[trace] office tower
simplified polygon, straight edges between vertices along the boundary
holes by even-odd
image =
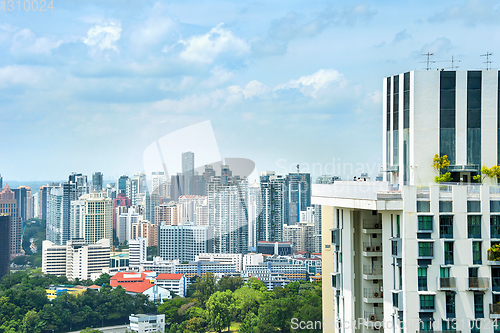
[[[499,301],[500,271],[498,257],[488,249],[500,242],[500,189],[496,179],[485,178],[481,184],[472,182],[472,176],[476,175],[482,165],[489,167],[498,164],[499,93],[499,71],[414,71],[383,79],[383,156],[384,181],[368,182],[336,182],[331,185],[313,184],[313,203],[321,205],[322,224],[323,292],[323,319],[328,318],[344,323],[363,318],[366,323],[362,330],[370,333],[375,322],[392,323],[397,329],[385,328],[384,332],[400,332],[399,326],[404,326],[404,332],[423,331],[448,331],[453,329],[455,320],[464,324],[458,330],[469,332],[490,332],[500,314]],[[433,178],[439,174],[432,166],[435,154],[448,156],[450,164],[446,171],[450,172],[454,183],[435,183]],[[340,332],[340,329],[325,329],[324,332]]]
[[[17,207],[17,201],[14,193],[10,188],[7,183],[0,194],[0,214],[6,214],[10,216],[10,255],[13,256],[19,255],[21,252],[21,236],[22,228],[21,219],[18,215],[19,211]]]
[[[147,258],[147,242],[146,238],[138,237],[140,238],[132,239],[129,242],[129,265],[132,267],[137,267],[139,266],[141,262],[145,262]]]
[[[147,182],[147,178],[145,173],[140,172],[134,174],[134,178],[137,179],[138,183],[138,193],[143,194],[145,194],[148,189]]]
[[[213,227],[214,239],[213,245],[215,253],[242,253],[244,254],[248,252],[248,213],[247,209],[248,197],[247,187],[248,185],[246,178],[241,180],[239,176],[233,176],[228,166],[224,165],[221,168],[221,176],[212,177],[207,184],[208,224]]]
[[[160,206],[155,207],[155,224],[161,224],[163,223],[167,225],[181,225],[181,214],[180,205],[172,201],[168,203],[159,205]]]
[[[131,205],[131,200],[127,197],[125,193],[119,193],[116,199],[113,200],[113,228],[117,228],[116,221],[117,223],[117,207],[130,207]]]
[[[75,184],[76,188],[76,198],[79,198],[81,195],[90,193],[91,189],[88,182],[87,176],[80,173],[75,173],[73,172],[69,177],[69,183]]]
[[[197,216],[198,208],[202,206],[207,206],[207,196],[191,195],[184,195],[179,198],[179,202],[181,213],[181,223],[179,224],[186,225],[202,225],[197,223]]]
[[[164,172],[162,171],[158,171],[156,172],[152,172],[151,180],[152,179],[151,193],[158,193],[159,195],[160,189],[160,185],[164,184],[167,180],[167,179]]]
[[[107,197],[108,197],[113,200],[117,198],[118,195],[117,192],[116,184],[114,183],[110,183],[106,185],[106,189]]]
[[[121,192],[122,193],[126,194],[127,190],[127,184],[129,177],[125,175],[121,175],[117,180],[116,187],[117,185],[117,194],[118,196]]]
[[[163,225],[163,224],[159,226],[159,242],[158,247],[159,255],[165,260],[194,261],[196,255],[203,253],[211,253],[213,248],[212,245],[213,232],[211,226],[183,226]]]
[[[92,191],[94,191],[101,192],[103,189],[103,174],[100,172],[95,172],[92,176]]]
[[[260,178],[261,206],[262,207],[257,221],[257,241],[266,241],[275,242],[282,241],[283,237],[283,225],[288,225],[288,183],[287,176],[277,175],[273,172],[262,172]]]
[[[71,209],[70,228],[72,239],[84,239],[87,244],[95,244],[102,239],[108,239],[111,245],[113,241],[112,212],[112,200],[106,197],[104,192],[91,192],[93,193],[83,195],[77,200],[71,202]]]
[[[160,205],[160,196],[158,192],[158,191],[151,192],[153,193],[146,192],[145,197],[145,219],[149,221],[153,224],[155,224],[155,208]]]
[[[104,239],[100,240],[94,244],[88,244],[82,239],[75,239],[67,242],[67,245],[57,245],[50,241],[46,240],[42,242],[42,272],[45,274],[51,274],[59,276],[64,275],[70,280],[78,279],[83,280],[91,279],[94,280],[102,274],[104,269],[108,269],[110,264],[110,244],[109,239]]]
[[[126,188],[126,192],[125,192],[128,198],[130,198],[132,205],[137,205],[139,202],[139,187],[140,179],[137,177],[133,177],[135,178],[127,179]]]
[[[249,248],[255,251],[257,244],[257,222],[261,209],[260,184],[256,181],[248,186],[248,216]]]
[[[117,217],[117,224],[116,233],[119,240],[122,245],[125,241],[129,242],[132,237],[132,225],[143,219],[143,217],[138,211],[134,205],[125,211]]]
[[[311,179],[309,173],[290,173],[288,176],[288,194],[289,204],[288,211],[289,215],[288,222],[291,225],[300,222],[300,212],[304,211],[311,206]]]
[[[19,217],[21,218],[21,222],[23,223],[33,217],[33,200],[32,195],[31,188],[27,186],[19,186],[18,188],[13,190],[17,203]]]
[[[11,227],[10,216],[4,213],[1,213],[4,209],[4,204],[0,199],[0,274],[0,278],[5,275],[9,274],[10,259],[11,251],[11,235],[10,229]]]
[[[182,174],[188,176],[193,176],[194,174],[194,153],[189,151],[187,152],[182,153]]]
[[[42,219],[46,219],[47,217],[47,198],[50,191],[50,186],[48,185],[44,185],[40,187],[39,192],[39,213],[38,218]]]

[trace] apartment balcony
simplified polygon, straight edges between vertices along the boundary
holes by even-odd
[[[467,286],[468,286],[467,290],[476,291],[483,291],[488,290],[489,286],[489,278],[485,277],[470,277],[468,278],[467,279]]]
[[[451,199],[452,198],[452,194],[453,186],[451,185],[439,185],[439,198],[447,198]]]
[[[490,303],[489,306],[489,314],[490,312],[489,318],[492,319],[500,319],[500,304],[498,303]]]
[[[437,289],[441,291],[452,291],[457,290],[456,277],[450,277],[444,278],[438,277],[437,280]]]
[[[428,186],[417,186],[417,199],[430,199],[430,187]]]
[[[383,311],[380,309],[375,309],[372,311],[365,311],[364,313],[365,325],[369,322],[374,323],[372,322],[383,321]]]
[[[467,185],[467,197],[470,198],[475,198],[479,199],[480,197],[480,192],[481,186],[479,185]]]
[[[364,302],[367,303],[383,303],[383,292],[377,289],[374,289],[364,288]]]
[[[490,185],[489,191],[490,193],[490,197],[493,198],[500,198],[500,186],[496,185]]]
[[[500,256],[498,253],[494,252],[492,252],[488,251],[488,265],[495,266],[500,266]]]
[[[380,266],[363,265],[363,278],[369,280],[378,280],[383,278],[383,270],[381,266]]]
[[[368,220],[364,219],[363,222],[363,233],[369,234],[378,233],[382,233],[382,223],[376,220]]]
[[[372,257],[378,257],[382,256],[382,245],[381,243],[377,244],[373,244],[370,242],[364,242],[363,245],[363,256]]]

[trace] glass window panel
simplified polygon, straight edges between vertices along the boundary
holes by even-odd
[[[441,90],[440,93],[440,109],[442,110],[446,109],[453,110],[455,109],[455,98],[456,100],[455,94],[455,90]]]
[[[480,212],[481,210],[480,203],[482,202],[478,201],[467,201],[467,212]]]
[[[417,201],[417,212],[430,212],[430,201]],[[500,204],[499,207],[500,209]]]

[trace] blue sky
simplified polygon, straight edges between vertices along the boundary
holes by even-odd
[[[245,157],[254,161],[258,170],[292,171],[296,164],[317,176],[321,173],[334,173],[346,178],[361,170],[376,174],[382,151],[382,77],[425,67],[423,53],[432,51],[437,62],[458,58],[460,69],[485,68],[481,54],[492,51],[493,68],[498,68],[500,4],[494,1],[425,1],[413,2],[391,1],[170,1],[55,1],[53,12],[0,11],[0,172],[6,180],[37,180],[64,179],[73,171],[89,174],[99,170],[108,178],[143,170],[142,153],[151,143],[171,132],[210,119],[222,157]],[[439,62],[433,67],[448,68],[450,63]]]

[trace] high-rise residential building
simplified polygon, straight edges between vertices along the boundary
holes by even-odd
[[[242,179],[238,176],[233,176],[227,165],[221,166],[221,177],[215,176],[207,184],[208,219],[209,225],[213,227],[214,236],[214,240],[213,244],[215,253],[248,253],[248,214],[247,205],[248,201],[247,178]]]
[[[391,181],[336,182],[331,185],[313,184],[313,203],[321,205],[322,224],[323,292],[323,321],[349,323],[364,318],[363,332],[372,332],[374,325],[384,324],[384,332],[449,331],[455,328],[455,323],[460,323],[463,332],[492,332],[500,313],[499,301],[500,260],[493,250],[500,242],[500,189],[496,179],[484,178],[481,183],[474,182],[472,177],[478,174],[482,165],[489,167],[499,164],[500,84],[499,71],[414,71],[385,78],[383,84],[383,161],[384,179]],[[439,171],[431,167],[435,154],[448,157],[450,164],[444,171],[450,172],[453,183],[434,183]],[[342,326],[332,325],[323,332],[343,332]]]
[[[183,175],[192,176],[194,175],[194,170],[195,166],[194,161],[194,153],[190,151],[182,153],[182,171]]]
[[[203,253],[208,253],[213,252],[212,242],[213,236],[212,226],[185,226],[165,225],[163,224],[159,226],[159,238],[158,251],[159,255],[165,260],[194,261],[196,255]]]
[[[122,193],[126,194],[127,190],[127,185],[129,178],[129,177],[125,175],[121,175],[117,180],[116,186],[117,188],[117,194],[118,196],[121,192]]]
[[[314,252],[317,253],[321,253],[322,245],[322,220],[321,209],[321,205],[313,205],[313,210],[314,232]]]
[[[258,217],[262,208],[261,205],[260,184],[256,181],[248,186],[248,230],[249,248],[256,250],[257,242],[257,223]]]
[[[284,226],[283,237],[284,242],[290,242],[293,252],[304,251],[310,253],[314,252],[314,224],[307,222],[301,222],[290,226]]]
[[[289,217],[287,222],[291,225],[300,222],[300,212],[306,211],[307,207],[311,207],[311,179],[309,173],[302,173],[298,172],[296,173],[290,173],[288,176],[288,204],[289,202],[288,211]]]
[[[71,214],[70,221],[71,239],[84,239],[87,244],[93,244],[102,239],[108,239],[111,245],[113,241],[112,210],[112,200],[106,197],[104,192],[91,192],[93,193],[83,195],[77,200],[71,202]]]
[[[127,207],[127,210],[132,205],[131,200],[127,197],[125,193],[119,193],[116,199],[113,199],[113,228],[117,229],[117,216],[119,216],[119,214],[123,213],[123,211],[117,212],[119,206],[120,207]]]
[[[129,242],[132,238],[132,226],[133,224],[143,220],[143,216],[139,213],[137,208],[133,205],[117,217],[117,222],[116,233],[119,240],[122,245],[125,241]]]
[[[138,180],[138,193],[141,194],[145,194],[148,189],[147,182],[147,178],[146,174],[142,172],[139,172],[134,174],[134,178]]]
[[[1,200],[0,201],[0,278],[5,275],[9,274],[10,261],[11,249],[11,234],[10,230],[11,226],[10,217],[8,214],[2,213],[3,209],[3,204]]]
[[[263,241],[278,242],[283,240],[283,226],[288,224],[288,220],[289,216],[288,211],[289,204],[288,195],[288,180],[287,176],[277,175],[273,172],[262,172],[260,178],[261,210],[257,222],[257,241]]]
[[[46,240],[42,242],[42,272],[45,274],[51,274],[59,276],[64,275],[70,280],[78,279],[83,280],[91,279],[94,280],[102,274],[104,269],[109,269],[110,261],[110,243],[108,239],[104,239],[100,240],[94,244],[88,244],[82,239],[75,239],[67,242],[67,245],[57,245],[50,241]]]
[[[92,189],[90,190],[100,192],[103,190],[103,174],[100,172],[95,172],[92,176]]]
[[[4,189],[3,188],[3,178],[0,173],[0,188]]]
[[[38,218],[40,211],[40,207],[39,205],[40,201],[39,196],[39,192],[36,193],[32,195],[33,211],[33,216],[34,218]]]
[[[133,223],[131,233],[131,239],[136,239],[140,237],[145,238],[147,243],[146,246],[157,246],[158,242],[158,224],[152,224],[146,220],[139,220]]]
[[[196,208],[196,225],[201,226],[207,226],[209,225],[208,218],[208,205],[201,205]]]
[[[107,197],[109,197],[111,199],[116,199],[118,195],[117,194],[118,190],[117,192],[116,184],[114,183],[107,183],[105,191],[106,189]]]
[[[168,203],[159,205],[160,206],[155,207],[155,224],[161,224],[163,223],[167,225],[181,225],[181,212],[180,205],[173,201]]]
[[[39,211],[38,218],[42,219],[46,219],[47,217],[47,204],[48,196],[50,192],[51,186],[47,185],[44,185],[40,187],[39,192]]]
[[[17,201],[14,193],[10,188],[7,183],[0,193],[0,214],[5,214],[10,216],[9,221],[10,219],[10,255],[15,256],[21,254],[21,237],[22,227],[21,220],[18,214]]]
[[[152,180],[151,187],[151,193],[158,193],[159,195],[160,189],[160,185],[164,184],[167,180],[167,179],[164,172],[162,171],[158,171],[156,172],[152,172],[151,179]]]
[[[22,224],[33,217],[33,200],[32,195],[31,188],[27,186],[19,186],[18,188],[13,190],[17,203],[18,211],[18,215],[21,219]]]
[[[197,223],[197,216],[198,208],[202,206],[207,206],[207,197],[198,195],[184,195],[179,198],[179,202],[181,213],[181,225],[203,225]]]
[[[136,205],[140,202],[139,199],[139,187],[140,181],[139,177],[132,177],[134,178],[127,179],[126,192],[127,197],[130,198],[132,205]]]
[[[139,266],[141,262],[145,262],[147,258],[147,239],[145,238],[140,237],[135,239],[131,239],[129,242],[129,265],[132,267],[137,267]]]

